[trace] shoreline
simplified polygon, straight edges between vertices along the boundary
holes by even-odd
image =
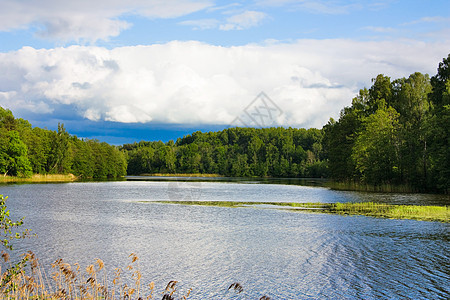
[[[416,194],[450,195],[447,193],[438,193],[434,191],[420,191],[410,186],[385,184],[376,186],[355,182],[349,182],[333,181],[332,179],[324,178],[304,178],[282,177],[228,177],[220,174],[184,173],[144,173],[139,175],[126,175],[120,178],[125,181],[127,177],[134,177],[132,176],[153,178],[156,177],[168,178],[172,177],[189,178],[197,178],[201,181],[201,178],[218,178],[225,179],[227,178],[247,180],[307,180],[321,182],[318,184],[311,185],[327,188],[338,191],[352,191],[357,192],[380,193]],[[30,177],[0,176],[0,184],[5,183],[34,183],[71,182],[87,180],[100,181],[105,181],[105,179],[82,178],[71,174],[35,174]],[[119,180],[119,178],[115,178],[114,180]]]
[[[381,193],[417,194],[425,194],[448,195],[448,193],[440,193],[430,190],[426,191],[422,191],[408,185],[385,184],[377,185],[371,185],[363,183],[350,181],[334,181],[333,179],[320,177],[303,178],[297,177],[269,177],[271,176],[263,177],[230,177],[218,174],[209,174],[195,173],[191,174],[187,173],[144,173],[137,175],[126,175],[129,176],[156,177],[184,177],[207,178],[234,178],[254,180],[256,179],[267,180],[307,180],[321,182],[320,186],[338,191],[353,191],[358,192]]]

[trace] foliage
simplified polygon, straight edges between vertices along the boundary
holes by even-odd
[[[430,180],[431,184],[435,184],[438,189],[448,192],[450,191],[450,151],[448,150],[450,146],[450,59],[450,53],[439,65],[437,74],[431,78],[431,84],[433,89],[430,95],[430,99],[433,106],[433,116],[430,122],[430,127],[429,135],[430,143],[429,147],[430,151]]]
[[[8,209],[7,211],[6,201],[8,197],[4,197],[3,195],[0,195],[0,230],[2,234],[1,242],[6,249],[12,250],[13,248],[11,241],[15,239],[20,239],[24,237],[28,234],[28,230],[21,232],[17,232],[17,228],[23,225],[23,218],[17,221],[10,220],[10,213]],[[2,254],[4,253],[2,250]]]
[[[357,136],[352,151],[352,157],[355,162],[355,166],[361,177],[365,181],[371,184],[378,184],[396,180],[398,176],[399,164],[399,141],[398,134],[399,130],[398,121],[398,113],[391,107],[389,108],[380,108],[373,114],[363,119],[363,127],[361,131]]]
[[[336,121],[332,119],[324,127],[323,152],[328,164],[329,173],[332,178],[341,182],[352,182],[367,184],[376,187],[396,185],[404,187],[409,186],[407,190],[448,193],[450,188],[450,151],[449,153],[450,129],[450,55],[439,64],[438,74],[432,77],[417,72],[412,74],[407,78],[401,78],[393,81],[388,77],[380,74],[373,81],[372,88],[361,90],[358,96],[354,98],[350,107],[345,107],[341,112],[340,118]]]
[[[8,173],[13,176],[26,177],[31,175],[31,166],[27,156],[27,148],[20,138],[18,132],[14,130],[7,131],[3,129],[4,130],[0,130],[0,171],[5,177]]]
[[[33,174],[72,174],[81,178],[114,178],[126,175],[126,161],[125,154],[116,147],[93,140],[81,140],[67,132],[63,124],[58,124],[58,130],[54,131],[38,128],[32,128],[28,121],[21,119],[16,119],[11,112],[0,107],[0,173],[4,176],[9,176],[29,177]]]
[[[149,173],[186,173],[191,174],[198,173],[240,177],[254,176],[263,177],[267,176],[280,177],[325,177],[327,173],[326,162],[322,160],[322,130],[314,129],[276,128],[231,128],[216,132],[196,132],[179,139],[175,143],[171,140],[167,143],[157,142],[142,142],[123,145],[121,149],[127,152],[128,162],[127,173],[135,175]]]

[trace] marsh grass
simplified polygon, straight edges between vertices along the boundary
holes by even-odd
[[[448,223],[450,220],[450,211],[448,206],[429,206],[407,205],[393,205],[368,202],[366,203],[337,203],[333,204],[328,208],[331,213],[358,215],[396,219],[410,219],[426,221],[436,221]]]
[[[131,260],[125,271],[119,268],[115,269],[115,276],[110,284],[108,280],[103,261],[98,258],[95,263],[83,268],[78,264],[71,265],[61,259],[56,260],[51,266],[52,270],[51,276],[47,276],[35,255],[30,251],[23,256],[20,262],[10,267],[5,271],[0,269],[0,299],[7,299],[120,299],[155,299],[161,296],[165,299],[188,299],[191,289],[184,294],[176,298],[177,286],[177,281],[170,281],[163,293],[155,293],[155,286],[154,281],[144,285],[138,261],[138,256],[133,253],[129,256]],[[7,261],[10,257],[5,253],[1,256]],[[131,276],[131,281],[124,277],[125,273]],[[125,281],[131,283],[129,286]]]
[[[24,177],[4,176],[0,176],[0,183],[22,183],[20,182],[27,183],[32,182],[36,183],[55,182],[70,182],[74,181],[78,179],[79,178],[72,174],[35,174],[30,177]]]
[[[217,206],[215,207],[253,207],[257,208],[294,209],[297,211],[307,212],[324,213],[350,215],[360,215],[383,218],[400,219],[411,219],[425,221],[435,221],[447,223],[450,222],[450,211],[448,206],[429,206],[407,205],[393,205],[369,202],[359,203],[317,203],[267,202],[251,202],[217,201],[156,201],[150,203],[160,203],[184,205]]]
[[[336,190],[356,191],[371,192],[397,193],[411,193],[418,192],[418,190],[408,185],[383,184],[377,185],[372,185],[359,182],[351,181],[340,182],[338,181],[327,181],[323,186]]]

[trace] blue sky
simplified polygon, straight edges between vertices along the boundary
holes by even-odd
[[[0,0],[0,106],[11,109],[16,116],[28,119],[35,126],[56,129],[58,122],[64,123],[69,132],[80,137],[95,138],[115,144],[160,139],[166,141],[197,130],[218,130],[235,125],[234,121],[249,116],[261,107],[256,97],[263,90],[279,110],[270,125],[301,127],[322,127],[331,116],[336,118],[343,107],[349,104],[360,88],[370,86],[370,79],[381,73],[393,78],[406,77],[416,71],[434,75],[438,64],[450,51],[450,3],[446,1],[406,1],[402,0],[356,1],[262,0],[256,1],[170,0],[104,0],[88,1],[26,0],[22,1]],[[258,125],[247,121],[246,126]]]

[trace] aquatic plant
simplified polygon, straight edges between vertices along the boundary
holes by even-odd
[[[448,206],[431,206],[409,205],[394,205],[379,203],[368,202],[358,203],[308,203],[286,202],[250,202],[228,201],[147,201],[147,203],[160,203],[184,205],[217,206],[215,207],[248,207],[268,209],[287,209],[298,212],[338,214],[347,215],[360,215],[383,218],[402,219],[409,219],[427,221],[450,222],[450,211]]]

